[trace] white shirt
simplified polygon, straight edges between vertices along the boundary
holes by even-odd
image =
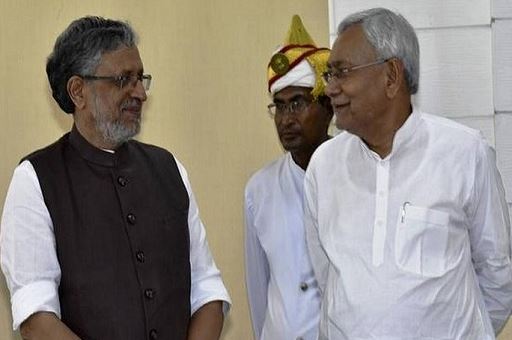
[[[21,323],[31,315],[39,311],[54,312],[60,319],[60,307],[58,291],[61,273],[56,253],[56,245],[52,221],[44,201],[36,172],[29,161],[24,161],[16,168],[5,200],[0,233],[0,261],[11,296],[13,323],[13,329],[17,329]],[[219,300],[224,301],[224,313],[228,310],[231,302],[218,270],[211,255],[207,241],[204,227],[199,217],[198,209],[185,168],[176,160],[181,177],[189,195],[190,203],[188,217],[190,241],[191,287],[191,314],[208,302]]]
[[[293,161],[290,152],[286,154],[255,173],[249,181],[245,191],[245,224],[246,228],[245,241],[246,278],[253,328],[256,340],[286,340],[299,339],[310,340],[317,339],[320,307],[320,296],[307,250],[303,222],[303,190],[304,170]]]
[[[472,340],[495,339],[495,334],[504,324],[512,309],[512,274],[510,258],[510,222],[501,179],[496,167],[494,151],[484,140],[479,132],[446,119],[415,111],[395,135],[391,152],[384,160],[369,149],[359,137],[348,133],[343,133],[319,147],[310,162],[305,180],[305,223],[308,245],[319,284],[323,294],[319,339],[377,339],[381,340],[430,339]]]

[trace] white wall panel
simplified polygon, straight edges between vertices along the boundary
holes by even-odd
[[[491,31],[490,27],[462,27],[458,28],[427,30],[421,30],[417,32],[420,45],[420,90],[413,100],[425,111],[450,117],[482,116],[494,114],[492,84],[492,78]]]
[[[492,28],[494,39],[494,91],[495,111],[512,111],[512,19],[508,19],[506,20],[497,20],[493,23]]]
[[[501,173],[505,187],[506,194],[508,203],[512,203],[512,112],[501,114],[495,115],[495,132],[497,159],[498,167]]]
[[[331,48],[333,44],[337,37],[337,34],[330,34],[329,37],[330,42],[330,46]]]
[[[335,33],[338,23],[347,15],[361,10],[376,7],[384,7],[400,12],[415,28],[427,28],[480,25],[490,25],[491,5],[489,0],[431,0],[425,1],[403,0],[329,0],[330,4],[330,27],[331,33]]]
[[[512,1],[510,0],[492,0],[492,16],[495,18],[512,18]]]
[[[495,146],[495,125],[494,116],[485,116],[481,117],[464,117],[454,118],[452,119],[471,128],[481,131],[484,136],[489,143],[493,146]]]
[[[509,214],[511,223],[512,225],[512,204],[509,203],[508,206]],[[512,235],[511,236],[512,238]]]

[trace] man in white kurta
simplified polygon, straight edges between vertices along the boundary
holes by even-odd
[[[289,152],[256,173],[249,182],[246,188],[245,202],[247,283],[254,328],[257,339],[315,339],[318,332],[318,327],[320,304],[320,296],[307,251],[303,226],[303,207],[302,203],[304,171],[293,160]]]
[[[299,18],[294,17],[289,37],[283,47],[275,53],[269,67],[269,89],[273,102],[268,108],[274,120],[281,144],[287,153],[255,173],[247,184],[245,194],[245,228],[246,275],[248,294],[255,340],[274,340],[289,339],[316,340],[318,335],[320,296],[307,251],[303,221],[303,184],[305,169],[314,150],[328,138],[327,130],[332,116],[332,107],[323,92],[324,86],[320,79],[321,65],[325,69],[329,50],[315,48],[313,41],[297,39],[304,36],[305,30]],[[296,65],[288,68],[278,69],[283,65]],[[296,38],[290,39],[291,34]]]
[[[327,95],[331,98],[339,128],[347,130],[318,148],[309,165],[305,181],[305,222],[308,243],[316,276],[323,294],[320,339],[379,339],[394,340],[414,339],[493,340],[506,321],[512,308],[512,275],[510,259],[510,223],[501,179],[496,164],[494,151],[477,131],[440,117],[426,114],[411,106],[410,97],[417,89],[418,54],[413,51],[418,45],[413,29],[402,17],[386,10],[376,9],[347,17],[339,26],[339,34],[329,60],[329,71],[325,74]],[[408,51],[399,48],[379,49],[390,41],[401,41]],[[367,32],[373,30],[382,36],[373,37]]]

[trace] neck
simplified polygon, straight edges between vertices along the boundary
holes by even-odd
[[[82,119],[83,116],[75,113],[74,116],[74,123],[77,129],[81,135],[89,143],[97,148],[105,150],[115,150],[119,146],[114,143],[105,140],[97,130],[96,128],[95,121],[88,119]]]
[[[371,150],[375,152],[383,159],[391,153],[393,145],[393,141],[396,133],[401,127],[412,112],[412,108],[410,102],[407,102],[402,105],[398,105],[392,108],[382,115],[381,122],[374,125],[375,127],[374,131],[370,131],[367,136],[362,138]]]
[[[300,167],[305,171],[308,165],[312,155],[318,146],[331,137],[327,135],[321,140],[321,142],[317,144],[310,148],[290,151],[293,161]]]

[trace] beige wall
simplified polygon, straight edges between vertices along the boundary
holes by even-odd
[[[88,14],[124,19],[131,22],[140,35],[140,51],[147,71],[153,75],[153,84],[146,107],[141,140],[162,146],[172,151],[187,167],[207,230],[211,248],[233,300],[233,308],[225,327],[223,339],[242,340],[251,339],[243,272],[243,234],[242,201],[244,185],[251,173],[281,152],[272,123],[266,114],[267,95],[265,73],[269,55],[283,39],[293,14],[300,14],[317,43],[328,44],[328,14],[327,1],[311,0],[262,0],[252,1],[230,0],[209,1],[165,0],[105,0],[83,1],[57,0],[0,0],[0,80],[0,114],[3,130],[0,136],[0,206],[3,201],[12,172],[20,158],[29,152],[52,142],[69,129],[71,121],[51,99],[45,74],[45,61],[57,36],[73,19]],[[0,278],[0,340],[16,339],[12,334],[9,300],[4,282]]]

